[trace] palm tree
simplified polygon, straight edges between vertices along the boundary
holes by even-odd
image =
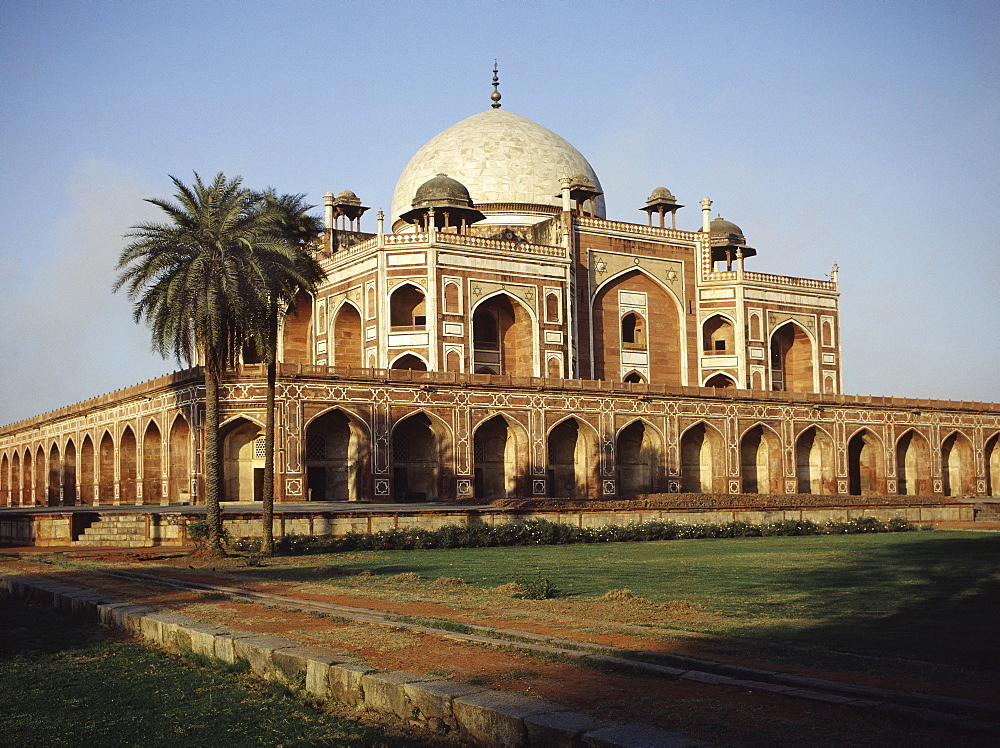
[[[325,273],[308,247],[323,230],[322,219],[308,213],[314,206],[305,204],[303,194],[277,195],[272,189],[261,194],[269,231],[286,243],[294,253],[295,260],[294,273],[272,277],[264,338],[258,342],[258,349],[267,363],[267,389],[264,443],[265,461],[263,483],[262,552],[267,555],[273,554],[274,460],[275,400],[279,320],[294,309],[301,292],[314,293],[316,287],[325,277]]]
[[[243,187],[240,176],[230,180],[220,173],[208,184],[195,173],[195,181],[189,187],[173,176],[176,202],[157,199],[146,200],[166,212],[167,223],[141,223],[125,236],[133,241],[120,253],[115,291],[127,286],[136,322],[144,317],[151,329],[153,349],[186,365],[203,364],[205,385],[205,467],[208,537],[207,552],[222,554],[222,520],[220,506],[222,471],[219,456],[219,386],[225,371],[238,365],[241,352],[265,321],[267,306],[275,288],[273,278],[280,277],[297,262],[297,254],[268,228],[261,198]]]

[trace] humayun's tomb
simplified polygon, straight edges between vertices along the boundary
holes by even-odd
[[[373,232],[361,230],[366,206],[349,190],[325,195],[326,232],[317,251],[329,277],[313,298],[303,296],[283,326],[277,395],[276,496],[277,502],[434,502],[549,497],[600,500],[670,493],[871,496],[977,497],[1000,497],[1000,405],[843,395],[837,268],[827,281],[765,274],[750,269],[756,254],[739,226],[711,214],[711,199],[702,199],[697,230],[677,229],[680,204],[665,187],[653,188],[635,223],[607,218],[601,183],[592,166],[570,143],[537,123],[499,107],[494,107],[465,119],[431,139],[409,160],[396,185],[390,216],[377,215]],[[203,504],[203,377],[193,368],[0,428],[0,507]],[[250,362],[228,376],[220,396],[226,502],[253,502],[262,492],[265,368]]]

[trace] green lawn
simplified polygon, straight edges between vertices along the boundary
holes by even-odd
[[[33,608],[20,600],[2,594],[0,604],[0,742],[4,746],[212,746],[421,746],[427,743],[382,734],[373,728],[321,714],[275,688],[271,689],[231,669],[207,667],[124,641],[96,628],[83,625],[53,611]]]
[[[414,571],[428,578],[460,577],[470,584],[493,587],[519,575],[545,575],[572,598],[598,597],[610,589],[626,588],[652,601],[685,600],[700,603],[722,619],[693,627],[728,635],[757,637],[856,652],[881,654],[989,668],[1000,668],[1000,534],[937,531],[856,535],[693,540],[585,545],[376,552],[376,558],[324,556],[322,563],[370,569],[380,576]]]

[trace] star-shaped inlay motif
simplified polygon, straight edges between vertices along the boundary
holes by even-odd
[[[528,302],[533,302],[535,295],[533,289],[527,289],[524,293],[524,297]]]
[[[676,271],[672,267],[666,271],[666,279],[669,281],[673,281],[677,279],[678,275]]]
[[[595,269],[598,274],[602,274],[606,272],[607,268],[607,264],[602,258],[598,258],[595,264]]]
[[[473,295],[477,297],[481,295],[481,287],[477,285],[476,285],[472,287],[472,291]]]

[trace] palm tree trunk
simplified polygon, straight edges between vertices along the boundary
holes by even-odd
[[[221,469],[218,440],[219,432],[219,413],[218,392],[220,375],[210,366],[206,366],[204,371],[206,392],[205,407],[205,470],[206,492],[206,521],[208,532],[206,552],[221,555],[223,530],[220,502],[221,476]]]
[[[274,551],[273,524],[274,502],[274,484],[275,402],[277,358],[277,339],[278,321],[277,306],[272,300],[268,322],[267,361],[267,387],[264,443],[265,459],[263,485],[262,540],[262,554],[272,555]]]

